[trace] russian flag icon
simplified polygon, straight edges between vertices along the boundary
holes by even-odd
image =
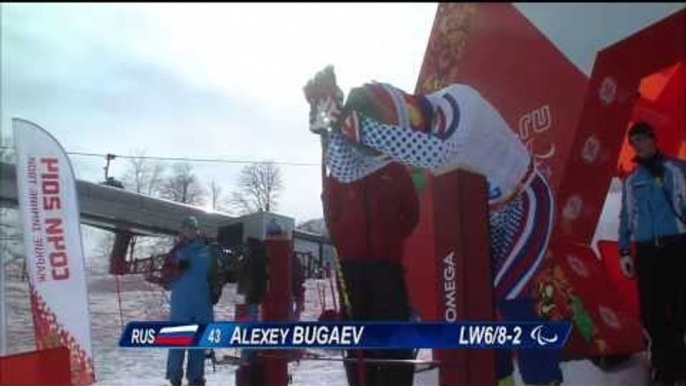
[[[169,327],[163,327],[155,337],[155,345],[176,346],[187,346],[192,344],[195,334],[198,329],[198,325],[189,325]]]

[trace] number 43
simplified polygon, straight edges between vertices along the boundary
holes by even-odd
[[[221,330],[216,328],[211,331],[208,337],[208,341],[211,343],[218,344],[221,342]]]

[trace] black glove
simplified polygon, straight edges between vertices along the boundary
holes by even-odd
[[[620,251],[620,257],[619,261],[621,270],[625,277],[632,279],[635,277],[635,272],[633,259],[629,251]]]
[[[341,89],[337,86],[334,71],[332,66],[328,66],[323,70],[318,72],[314,78],[310,80],[304,88],[305,97],[310,105],[310,130],[316,134],[327,134],[329,128],[336,125],[343,106],[344,95]]]

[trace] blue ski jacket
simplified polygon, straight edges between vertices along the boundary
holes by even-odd
[[[176,262],[181,264],[183,260],[188,266],[178,278],[171,285],[171,304],[170,321],[193,321],[203,323],[213,321],[213,309],[211,301],[208,274],[210,267],[210,262],[207,247],[201,238],[197,237],[182,245],[175,254]]]
[[[686,234],[686,162],[670,157],[664,157],[662,164],[664,168],[664,176],[661,182],[653,177],[646,167],[639,165],[626,179],[623,186],[622,202],[620,215],[619,244],[620,250],[629,250],[631,241],[642,242],[650,242],[660,237],[681,234]]]

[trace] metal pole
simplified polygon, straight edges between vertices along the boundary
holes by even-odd
[[[105,175],[105,181],[109,181],[109,173],[110,161],[115,159],[117,157],[113,154],[108,153],[106,156],[106,166],[104,167]]]

